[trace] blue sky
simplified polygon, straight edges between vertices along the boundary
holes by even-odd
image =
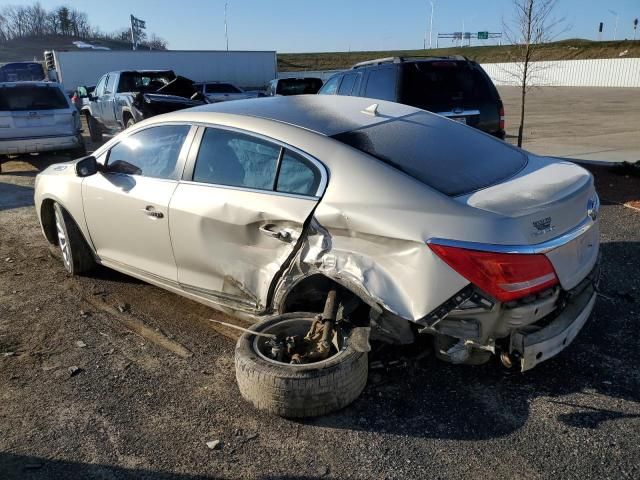
[[[228,0],[229,42],[230,49],[263,50],[276,50],[280,52],[301,52],[400,49],[421,48],[427,27],[430,5],[428,0],[367,1],[363,0]],[[224,24],[224,0],[39,0],[44,7],[49,8],[65,3],[88,13],[91,23],[106,31],[112,31],[127,25],[130,12],[146,21],[148,30],[168,40],[170,49],[225,49]],[[572,28],[562,36],[597,39],[597,25],[602,20],[605,24],[604,39],[612,39],[615,19],[610,9],[619,13],[618,38],[632,38],[632,19],[640,16],[640,0],[558,0],[558,16],[565,17]],[[450,32],[462,30],[463,21],[467,31],[501,31],[501,18],[512,15],[512,0],[435,0],[434,32]],[[440,46],[452,45],[441,41]]]

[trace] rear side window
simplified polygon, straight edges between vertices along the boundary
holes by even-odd
[[[396,70],[393,68],[381,68],[377,69],[374,69],[369,72],[365,93],[365,97],[391,101],[395,101],[396,97]]]
[[[449,196],[457,196],[487,187],[511,177],[525,167],[527,162],[526,156],[519,150],[498,139],[426,112],[417,112],[412,114],[335,135],[334,138],[375,157],[435,189]]]
[[[310,162],[304,158],[292,152],[285,151],[282,157],[276,190],[279,192],[314,196],[317,192],[321,179],[320,171]]]
[[[356,73],[351,73],[344,76],[339,88],[338,93],[340,95],[351,95],[354,84],[356,80]]]
[[[342,76],[334,76],[327,80],[327,81],[318,92],[320,94],[324,94],[331,95],[336,94],[339,82]]]
[[[179,175],[176,171],[177,162],[182,145],[189,131],[190,127],[186,125],[165,125],[148,128],[128,136],[110,150],[108,160],[109,172],[139,175],[150,177],[166,179],[175,179]]]
[[[418,62],[406,66],[404,74],[402,102],[417,107],[433,111],[447,111],[456,106],[467,107],[477,107],[479,103],[489,101],[497,101],[497,94],[495,88],[479,67],[469,62],[447,61],[434,61],[432,62]]]
[[[322,80],[315,78],[290,78],[288,79],[279,79],[277,86],[277,93],[282,95],[316,94],[322,85]]]
[[[5,111],[49,110],[62,109],[70,108],[64,93],[59,88],[43,85],[19,85],[14,87],[8,87],[0,88],[0,110]]]
[[[236,132],[211,128],[207,128],[202,139],[195,166],[193,180],[199,182],[223,185],[269,190],[273,190],[276,173],[277,161],[280,154],[280,147],[260,139]]]

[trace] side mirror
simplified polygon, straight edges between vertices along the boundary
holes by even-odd
[[[75,172],[78,177],[86,177],[91,176],[95,174],[99,171],[99,165],[94,156],[88,156],[76,162],[75,167]]]

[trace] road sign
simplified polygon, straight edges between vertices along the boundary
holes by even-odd
[[[487,31],[480,31],[482,32],[477,32],[477,39],[482,40],[487,40],[489,37],[489,32]]]

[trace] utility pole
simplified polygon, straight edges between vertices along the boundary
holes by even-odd
[[[613,40],[614,42],[617,38],[617,33],[619,17],[618,13],[612,10],[608,10],[609,12],[610,13],[615,16],[615,24],[614,29]]]
[[[224,23],[225,31],[226,47],[227,52],[229,49],[228,30],[227,15],[228,3],[225,3],[225,8]]]

